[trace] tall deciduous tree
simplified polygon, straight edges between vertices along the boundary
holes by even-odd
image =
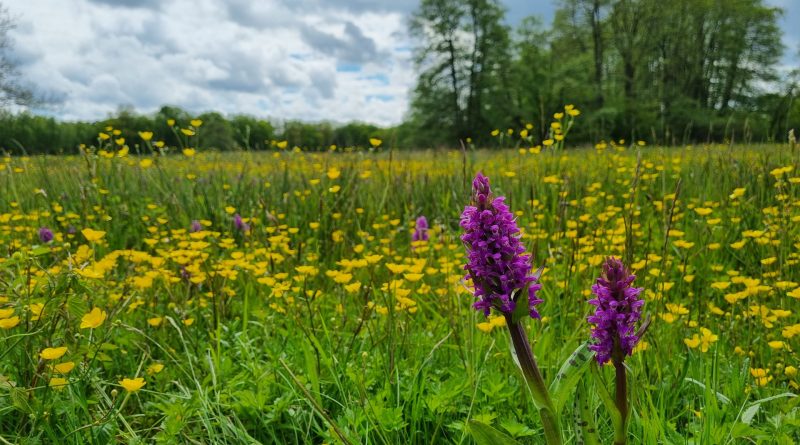
[[[18,74],[16,65],[11,54],[13,43],[8,33],[14,28],[14,23],[7,9],[0,2],[0,106],[7,106],[11,104],[24,105],[31,104],[33,97],[31,91],[20,84],[18,78]]]
[[[420,72],[412,100],[412,119],[430,143],[453,144],[486,131],[496,122],[495,116],[509,114],[505,105],[511,97],[508,87],[510,79],[505,69],[509,59],[510,40],[508,27],[502,23],[505,12],[496,0],[422,0],[419,8],[412,17],[410,31],[420,44],[415,53],[415,61]]]

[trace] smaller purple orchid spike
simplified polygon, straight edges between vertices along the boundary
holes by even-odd
[[[428,228],[429,228],[427,220],[425,216],[420,216],[416,221],[415,230],[412,236],[412,241],[429,241]]]
[[[243,232],[247,232],[251,229],[250,228],[249,224],[245,223],[242,217],[241,217],[238,213],[234,215],[233,221],[235,228],[239,231]]]
[[[193,220],[191,223],[190,230],[192,233],[201,231],[203,228],[202,224],[197,220]]]
[[[53,231],[46,227],[42,227],[38,230],[38,234],[40,242],[45,243],[45,244],[51,242],[54,238],[54,236]]]
[[[638,298],[643,289],[630,286],[635,278],[626,268],[621,261],[613,257],[609,257],[603,265],[603,272],[592,287],[592,291],[596,297],[588,302],[596,307],[595,313],[587,318],[588,322],[594,325],[591,333],[594,343],[588,347],[596,353],[596,358],[599,364],[603,364],[610,360],[622,362],[625,356],[631,354],[639,339],[636,333],[636,323],[641,319],[641,309],[645,301]]]

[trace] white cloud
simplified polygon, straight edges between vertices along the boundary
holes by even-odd
[[[365,2],[365,9],[354,8],[343,2],[314,1],[179,0],[166,3],[153,0],[81,0],[54,2],[47,0],[6,0],[5,4],[19,25],[11,34],[15,41],[15,52],[24,79],[44,93],[64,99],[50,113],[71,120],[99,119],[123,105],[131,105],[141,112],[153,112],[163,104],[177,105],[192,112],[217,111],[230,114],[243,113],[269,118],[337,121],[361,120],[386,125],[400,122],[408,106],[408,92],[415,78],[407,47],[411,46],[406,33],[406,16],[417,2]]]
[[[15,55],[24,79],[46,96],[63,100],[47,113],[71,120],[101,119],[122,105],[130,105],[147,114],[164,104],[177,105],[192,112],[217,111],[230,114],[243,113],[275,119],[328,120],[339,122],[358,120],[386,125],[400,122],[408,107],[409,91],[416,79],[408,48],[413,46],[406,32],[408,14],[417,6],[418,0],[170,0],[6,0],[2,2],[17,19],[17,28],[11,32],[15,42]],[[786,67],[797,67],[799,28],[791,26],[800,16],[794,0],[767,0],[769,4],[785,7],[787,12],[781,19],[787,51],[781,63]],[[504,0],[513,22],[533,12],[551,16],[556,3]]]

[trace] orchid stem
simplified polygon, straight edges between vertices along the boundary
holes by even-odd
[[[616,424],[615,433],[614,445],[625,445],[627,440],[627,429],[629,414],[627,391],[627,379],[624,361],[620,360],[614,360],[616,378],[615,385],[615,403],[620,416],[620,421]]]
[[[562,440],[558,417],[543,378],[539,370],[534,357],[523,326],[521,322],[514,322],[512,315],[506,315],[507,324],[514,348],[527,385],[530,390],[536,406],[539,412],[543,425],[545,438],[548,445],[562,445]]]

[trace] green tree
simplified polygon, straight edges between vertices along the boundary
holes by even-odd
[[[505,105],[511,98],[507,68],[509,64],[510,48],[509,28],[503,24],[505,11],[496,0],[470,0],[465,2],[454,0],[423,0],[411,20],[410,31],[421,44],[415,51],[415,61],[420,72],[418,81],[412,97],[411,118],[420,131],[419,135],[428,143],[454,145],[460,140],[487,134],[492,126],[506,119],[509,111]]]

